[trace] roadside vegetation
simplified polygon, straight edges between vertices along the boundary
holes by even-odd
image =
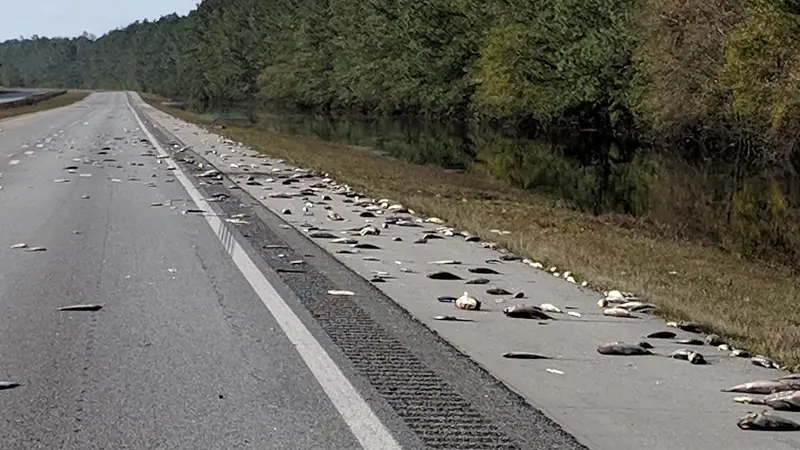
[[[5,105],[0,102],[0,120],[8,118],[42,111],[57,108],[75,103],[87,97],[90,93],[89,91],[79,90],[69,90],[58,95],[40,100],[36,99],[19,105]]]
[[[497,137],[469,137],[479,152],[464,151],[464,173],[411,164],[361,149],[269,133],[258,127],[229,126],[221,132],[270,154],[331,173],[376,195],[390,196],[476,232],[500,227],[515,232],[506,244],[520,252],[576,271],[597,285],[632,290],[654,299],[675,317],[690,318],[789,362],[800,363],[800,311],[795,306],[800,249],[800,5],[794,0],[548,0],[537,4],[466,0],[431,1],[257,0],[205,0],[187,17],[167,16],[156,22],[138,22],[98,38],[88,35],[72,39],[33,38],[0,43],[0,85],[139,90],[180,102],[187,110],[169,109],[170,114],[203,121],[189,111],[218,111],[234,107],[246,109],[256,123],[264,106],[332,117],[346,116],[487,125],[498,131]],[[537,145],[522,142],[535,137]]]

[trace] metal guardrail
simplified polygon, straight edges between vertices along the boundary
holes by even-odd
[[[53,90],[31,95],[11,101],[0,103],[0,109],[7,109],[28,106],[65,94],[67,90],[64,89],[60,90]]]

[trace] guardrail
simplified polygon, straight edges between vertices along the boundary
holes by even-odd
[[[67,90],[54,90],[28,96],[12,101],[0,103],[0,109],[7,109],[33,105],[42,101],[50,99],[67,93]]]

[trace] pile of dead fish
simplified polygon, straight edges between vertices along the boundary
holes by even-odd
[[[774,380],[758,380],[723,389],[722,392],[764,395],[763,397],[741,396],[733,398],[735,402],[752,405],[761,405],[766,406],[776,411],[795,412],[800,412],[800,374],[790,374]],[[747,430],[772,431],[800,431],[800,423],[780,415],[774,414],[768,408],[758,412],[749,412],[736,423],[740,429]]]
[[[360,237],[381,235],[382,231],[392,227],[421,228],[428,224],[437,226],[433,231],[425,231],[412,241],[412,245],[422,245],[445,238],[458,238],[501,253],[498,258],[486,261],[486,265],[519,262],[574,284],[578,284],[573,273],[518,256],[501,248],[497,243],[482,241],[478,236],[446,226],[444,221],[438,217],[417,218],[414,211],[388,199],[375,199],[364,197],[346,184],[339,184],[327,175],[299,169],[276,167],[284,161],[260,164],[271,167],[268,178],[258,179],[253,175],[242,176],[243,183],[253,186],[276,185],[290,185],[303,179],[319,175],[322,180],[295,192],[271,192],[269,198],[302,200],[302,207],[281,209],[282,215],[293,216],[299,210],[304,217],[313,216],[319,210],[329,222],[341,222],[345,220],[329,203],[333,196],[341,196],[344,203],[360,209],[356,211],[366,224],[345,229],[339,234],[308,223],[299,225],[313,239],[323,239],[342,246],[335,254],[361,254],[366,250],[382,250],[378,245],[358,241]],[[698,349],[714,347],[717,352],[726,352],[730,357],[749,358],[751,363],[768,368],[778,368],[774,361],[760,355],[751,355],[746,350],[734,348],[715,334],[704,334],[701,325],[691,322],[668,322],[667,326],[689,333],[705,335],[681,339],[676,332],[666,330],[648,334],[637,343],[611,342],[600,344],[596,350],[603,355],[641,356],[650,355],[667,357],[698,365],[709,364],[706,358]],[[764,405],[783,411],[800,411],[800,375],[791,375],[772,381],[758,381],[734,387],[723,391],[766,395],[762,398],[738,397],[733,400],[742,403]],[[494,267],[469,267],[467,280],[453,271],[437,270],[426,273],[428,279],[442,281],[459,281],[468,287],[460,296],[438,296],[438,302],[453,304],[455,309],[472,312],[481,311],[485,302],[468,290],[492,283],[491,275],[501,275]],[[632,293],[610,290],[597,303],[604,316],[622,319],[636,319],[656,311],[656,305],[642,300]],[[582,315],[571,307],[560,308],[550,303],[536,304],[515,304],[501,309],[507,318],[536,320],[542,323],[554,320],[559,313],[579,319]],[[777,430],[798,430],[800,425],[790,420],[764,412],[750,413],[738,422],[740,429]],[[234,156],[240,156],[239,161],[230,163],[231,168],[246,171],[256,169],[257,165],[248,163],[242,158],[249,149],[234,141],[222,140],[229,153],[222,154],[216,150],[208,151],[227,162]],[[523,291],[515,293],[499,287],[489,287],[483,291],[497,303],[503,303],[506,298],[525,299]],[[197,163],[200,172],[196,175],[212,183],[221,183],[224,175],[216,169]],[[521,359],[549,359],[534,352],[504,352],[503,357]],[[685,347],[660,355],[652,342],[665,341]],[[433,317],[439,321],[470,322],[474,320],[449,314]],[[461,266],[461,260],[437,260],[428,264],[440,266]],[[373,271],[372,283],[385,282],[389,277],[388,272]],[[330,295],[354,295],[353,291],[329,291]],[[511,234],[503,230],[490,230],[499,235]],[[375,256],[364,256],[365,260],[379,261]],[[412,269],[400,268],[403,273],[414,273]],[[374,219],[383,219],[381,224],[374,223]],[[586,287],[589,282],[583,281],[579,284]]]

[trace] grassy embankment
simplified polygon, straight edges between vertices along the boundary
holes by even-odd
[[[70,105],[83,99],[89,95],[91,91],[77,90],[70,90],[56,96],[51,97],[17,106],[7,106],[0,103],[0,120],[22,115],[29,114],[46,110]]]
[[[579,280],[587,279],[595,289],[616,289],[632,291],[657,304],[666,318],[693,320],[753,351],[769,355],[793,367],[800,365],[800,308],[796,307],[797,287],[788,268],[777,268],[739,258],[716,248],[659,238],[647,227],[619,216],[607,215],[596,217],[562,207],[553,199],[510,187],[491,179],[402,162],[367,150],[307,139],[278,135],[254,129],[228,125],[212,131],[249,145],[267,155],[284,159],[299,166],[328,172],[336,179],[375,196],[392,198],[424,214],[441,217],[454,227],[468,230],[488,240],[493,240],[522,255],[576,273]],[[212,123],[189,112],[164,106],[155,96],[143,96],[148,103],[178,118],[208,127]],[[503,229],[513,232],[508,237],[490,233],[489,229]]]

